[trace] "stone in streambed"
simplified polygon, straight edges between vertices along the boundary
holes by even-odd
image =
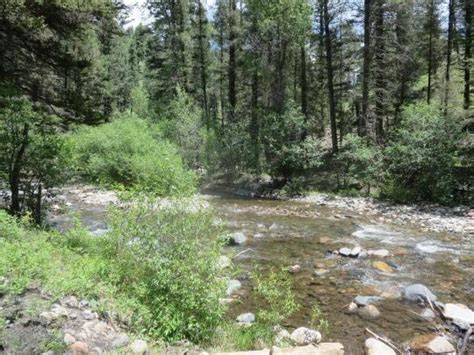
[[[227,296],[231,296],[232,294],[240,289],[241,289],[242,285],[240,281],[238,280],[229,280],[227,284],[227,293],[226,291]]]
[[[250,324],[255,322],[255,316],[254,314],[249,312],[249,313],[240,314],[236,319],[237,322],[241,324]]]
[[[390,255],[389,251],[385,249],[382,249],[378,250],[368,250],[367,253],[370,256],[378,257],[382,258],[386,257]]]
[[[348,306],[348,313],[352,314],[357,312],[358,308],[357,304],[355,302],[351,302]]]
[[[379,317],[380,316],[380,312],[376,306],[372,305],[368,305],[361,308],[360,308],[358,312],[360,317],[367,320],[375,319]]]
[[[375,304],[381,301],[382,299],[382,297],[376,296],[357,296],[354,300],[355,303],[359,306],[366,306],[370,304]]]
[[[443,313],[445,317],[450,319],[459,321],[463,323],[470,324],[474,324],[474,312],[464,305],[460,304],[455,304],[447,303],[444,307]]]
[[[421,317],[427,321],[430,321],[436,318],[436,314],[429,308],[425,308],[420,314]]]
[[[316,345],[313,344],[309,345],[290,348],[283,348],[273,347],[271,354],[274,355],[344,355],[344,346],[339,343],[321,343]]]
[[[69,346],[69,349],[75,354],[88,354],[89,352],[89,348],[87,343],[78,341]]]
[[[148,350],[148,346],[146,341],[142,340],[136,340],[129,346],[131,353],[136,354],[145,354]]]
[[[292,273],[297,273],[301,271],[301,266],[297,264],[294,265],[289,268],[289,272]]]
[[[353,257],[358,257],[358,255],[362,252],[362,248],[358,246],[354,248],[351,251],[350,256]]]
[[[451,355],[455,355],[456,352],[453,346],[445,337],[434,334],[430,334],[426,335],[422,335],[418,336],[411,340],[410,345],[411,349],[416,353],[421,353]]]
[[[437,298],[425,285],[419,284],[413,284],[406,287],[405,288],[403,292],[403,297],[408,300],[416,302],[420,301],[424,301],[428,299],[432,302],[436,302]]]
[[[303,327],[300,327],[293,331],[291,335],[291,340],[298,345],[306,345],[314,343],[318,343],[321,341],[322,337],[320,332],[315,330]]]
[[[125,347],[126,346],[129,344],[129,338],[126,334],[122,334],[120,335],[112,341],[112,348],[116,349]]]
[[[247,237],[241,232],[236,232],[231,235],[229,239],[229,244],[232,245],[240,245],[244,244],[247,240]]]
[[[365,342],[366,354],[369,355],[396,355],[396,352],[391,348],[387,345],[381,341],[374,338],[368,338]]]
[[[350,255],[352,251],[350,248],[344,247],[345,248],[340,248],[338,252],[339,252],[339,254],[346,257],[350,256]]]
[[[71,335],[67,333],[64,336],[63,340],[66,346],[68,346],[74,344],[76,341],[75,337],[74,337]]]
[[[373,266],[378,270],[387,273],[393,273],[393,268],[386,263],[382,261],[375,261],[373,264]]]

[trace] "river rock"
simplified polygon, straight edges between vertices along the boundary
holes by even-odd
[[[125,334],[121,334],[113,340],[111,346],[115,349],[122,348],[128,345],[129,343],[129,337]]]
[[[418,336],[413,339],[410,344],[411,349],[416,352],[423,353],[434,354],[453,355],[457,354],[453,346],[445,337],[433,334],[431,335],[426,335]]]
[[[314,343],[318,343],[321,341],[322,337],[320,332],[315,330],[306,328],[304,327],[300,327],[293,331],[291,335],[291,340],[297,344],[298,345],[306,345]]]
[[[301,271],[301,266],[297,264],[292,266],[291,266],[289,270],[290,273],[297,273]]]
[[[250,324],[255,322],[255,316],[253,313],[247,312],[249,313],[240,314],[236,319],[237,322],[243,324]]]
[[[129,348],[130,348],[131,353],[136,354],[144,354],[147,352],[148,348],[147,342],[143,340],[136,340],[132,342]]]
[[[408,300],[416,302],[420,301],[424,301],[428,299],[432,302],[436,302],[437,298],[425,285],[419,284],[414,284],[407,286],[403,291],[403,297]]]
[[[324,269],[316,269],[314,272],[315,275],[317,276],[321,276],[329,272],[328,270]]]
[[[229,244],[232,245],[240,245],[244,244],[247,240],[247,237],[241,232],[236,232],[232,234],[229,239]]]
[[[69,346],[69,349],[75,354],[88,354],[89,352],[89,348],[87,343],[78,341]]]
[[[362,248],[358,246],[354,248],[351,251],[350,256],[352,257],[356,257],[361,253],[362,249]]]
[[[373,256],[382,258],[386,257],[390,255],[389,251],[385,249],[382,249],[378,250],[368,250],[367,253],[369,256]]]
[[[229,296],[240,289],[241,289],[242,285],[240,281],[235,279],[233,280],[229,280],[227,284],[227,296]]]
[[[71,335],[67,333],[64,336],[63,340],[66,346],[68,346],[76,342],[76,338]]]
[[[219,268],[224,269],[230,267],[232,263],[229,257],[225,256],[226,255],[221,255],[218,260],[218,264]]]
[[[373,266],[378,270],[387,273],[393,273],[393,268],[386,263],[382,261],[375,261],[373,264]]]
[[[453,320],[457,320],[463,323],[474,324],[474,312],[464,305],[460,304],[454,304],[448,303],[445,304],[443,313],[445,317]]]
[[[319,243],[325,245],[329,244],[330,242],[331,244],[332,239],[328,237],[320,237],[319,239]]]
[[[351,302],[348,306],[348,313],[352,314],[356,312],[357,312],[358,308],[357,304],[355,302]]]
[[[421,317],[426,320],[429,321],[434,320],[432,319],[436,318],[436,314],[429,308],[425,308],[420,314]]]
[[[83,313],[83,315],[84,319],[88,320],[92,320],[96,318],[97,317],[96,313],[91,311],[92,310],[85,310]]]
[[[339,252],[340,255],[347,257],[351,255],[352,250],[350,248],[344,247],[345,248],[340,248],[338,252]]]
[[[315,345],[313,344],[304,346],[289,348],[283,348],[273,347],[271,354],[274,355],[344,355],[344,348],[342,344],[338,343],[322,343]]]
[[[382,299],[382,297],[376,296],[357,296],[356,298],[355,296],[354,302],[359,306],[366,306],[370,304],[375,304],[381,301]]]
[[[364,319],[369,320],[378,318],[380,316],[380,312],[376,306],[370,304],[368,305],[363,307],[359,309],[359,316]]]
[[[368,338],[365,342],[366,354],[369,355],[396,355],[396,353],[394,350],[384,343],[374,338]]]
[[[275,328],[274,326],[275,338],[274,336],[275,344],[278,346],[288,344],[288,342],[291,338],[291,336],[289,332],[284,328],[280,326],[276,326]]]

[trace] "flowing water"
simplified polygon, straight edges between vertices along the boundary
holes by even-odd
[[[204,195],[231,232],[243,232],[249,240],[243,245],[225,248],[230,257],[240,254],[234,260],[243,288],[239,292],[239,302],[232,305],[229,311],[229,318],[245,312],[257,312],[261,306],[260,301],[252,295],[248,274],[258,266],[262,271],[300,264],[301,271],[292,275],[296,297],[302,307],[284,326],[291,328],[310,325],[312,305],[318,303],[330,325],[328,332],[322,336],[325,341],[338,341],[344,344],[349,354],[363,353],[363,345],[367,335],[365,327],[398,343],[406,342],[418,334],[432,333],[435,329],[435,323],[427,322],[417,315],[422,309],[417,305],[408,303],[398,297],[404,286],[415,283],[426,284],[441,302],[459,302],[470,307],[474,306],[474,246],[469,236],[445,233],[432,233],[422,232],[415,225],[402,227],[389,224],[380,224],[376,216],[367,217],[348,210],[340,210],[308,203],[270,200],[246,199],[225,195]],[[331,251],[344,247],[352,248],[356,246],[369,250],[387,249],[393,256],[381,259],[393,268],[392,274],[379,271],[372,265],[376,258],[348,258],[332,254]],[[384,299],[377,305],[382,315],[374,320],[365,320],[354,314],[347,314],[346,307],[358,295],[381,295]],[[91,205],[78,207],[73,204],[85,224],[97,234],[101,234],[105,229],[103,208]],[[61,225],[61,220],[56,220],[57,225]],[[319,275],[314,274],[319,269]]]

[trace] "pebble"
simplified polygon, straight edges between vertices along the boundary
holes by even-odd
[[[301,266],[297,264],[292,266],[291,266],[289,270],[290,273],[297,273],[301,271]]]
[[[429,321],[434,320],[432,319],[436,318],[436,314],[429,308],[425,308],[420,314],[421,317],[426,320]]]
[[[229,241],[230,245],[240,245],[244,244],[247,240],[247,237],[241,232],[234,232],[230,237]]]
[[[386,263],[382,261],[375,261],[373,264],[374,267],[380,271],[387,273],[393,273],[393,268]]]
[[[69,346],[69,349],[75,354],[88,354],[89,352],[89,348],[87,343],[78,341]]]
[[[146,341],[142,340],[134,340],[130,346],[130,351],[134,354],[145,354],[148,350],[148,345]]]
[[[444,307],[443,313],[445,317],[453,320],[457,320],[463,323],[474,324],[474,312],[466,306],[461,304],[457,304],[447,303]]]
[[[368,320],[375,319],[379,317],[380,316],[380,312],[376,306],[370,304],[368,305],[363,307],[359,309],[359,314],[361,318]]]
[[[218,260],[218,266],[220,269],[224,269],[230,267],[232,263],[229,257],[225,256],[226,255],[221,255]]]
[[[243,324],[250,324],[254,322],[255,322],[255,316],[253,313],[247,312],[249,313],[240,314],[236,319],[237,322]]]
[[[348,313],[352,313],[350,314],[357,312],[358,308],[357,304],[355,302],[351,302],[348,307]]]
[[[358,246],[354,248],[351,251],[350,256],[352,257],[356,257],[361,253],[362,249],[362,248]]]
[[[317,276],[321,276],[329,272],[328,270],[324,269],[316,269],[314,272],[315,275]]]
[[[382,258],[386,257],[390,255],[389,251],[385,249],[382,249],[378,250],[368,250],[367,253],[369,256],[373,256]]]
[[[122,334],[120,335],[112,341],[112,347],[115,348],[115,349],[124,347],[128,345],[129,341],[129,337],[125,334]]]
[[[357,296],[354,300],[355,304],[356,304],[359,306],[366,306],[370,304],[374,304],[380,302],[382,299],[382,297],[376,296]]]
[[[456,351],[452,344],[444,337],[440,336],[438,336],[433,339],[427,344],[425,346],[425,350],[431,353],[436,354],[444,354],[446,355],[451,354],[455,355]]]
[[[345,248],[340,248],[339,250],[339,254],[343,256],[350,256],[350,255],[352,251],[350,248],[344,247]]]
[[[417,302],[418,301],[423,301],[427,299],[428,299],[432,302],[436,302],[437,298],[425,285],[419,284],[413,284],[404,288],[403,293],[403,297],[408,300]]]
[[[227,292],[226,290],[227,296],[231,296],[232,294],[240,289],[241,289],[242,285],[240,281],[235,279],[233,280],[229,280],[227,284]]]
[[[313,343],[317,343],[321,342],[322,337],[320,332],[315,330],[306,328],[304,327],[300,327],[293,331],[291,335],[291,340],[297,344],[298,345],[308,345]]]
[[[84,319],[88,320],[92,320],[96,318],[96,314],[90,310],[85,310],[83,313],[83,315]]]
[[[76,341],[75,337],[74,337],[71,335],[67,333],[64,336],[63,340],[66,345],[68,346],[74,344]]]
[[[374,338],[369,338],[365,340],[366,354],[369,355],[396,355],[396,353],[394,350],[384,343]]]

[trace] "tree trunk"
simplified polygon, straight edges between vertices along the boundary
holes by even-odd
[[[464,0],[465,14],[465,49],[464,72],[464,109],[469,111],[471,104],[471,99],[470,95],[471,91],[470,85],[471,77],[471,65],[472,56],[471,52],[472,30],[472,2],[469,0]]]
[[[450,78],[451,58],[453,42],[454,30],[454,23],[455,15],[454,0],[449,0],[449,7],[448,30],[447,48],[446,59],[445,85],[444,108],[444,114],[447,115],[448,111],[449,97],[450,87],[449,89],[450,83]]]
[[[301,69],[300,85],[301,89],[301,110],[304,116],[305,121],[305,125],[308,123],[308,104],[307,73],[306,52],[305,47],[303,42],[300,49],[301,59],[300,61]],[[307,135],[307,129],[306,125],[304,130],[302,139],[304,140]]]
[[[328,96],[330,116],[330,126],[331,130],[332,150],[335,154],[338,150],[337,130],[336,119],[336,106],[334,92],[334,86],[333,82],[334,78],[333,70],[332,51],[332,42],[330,28],[330,18],[328,8],[328,0],[323,0],[324,21],[325,29],[325,36],[326,58],[327,79],[328,85]]]
[[[9,180],[11,195],[11,202],[10,209],[11,213],[16,214],[20,214],[22,210],[20,202],[19,194],[20,182],[21,169],[24,155],[29,142],[29,128],[28,124],[25,124],[22,133],[22,140],[18,152],[12,157],[12,161],[10,163],[9,176]]]
[[[369,92],[370,72],[371,52],[370,48],[371,19],[370,20],[371,12],[371,0],[364,0],[364,38],[363,61],[362,93],[362,111],[360,116],[358,128],[358,132],[360,136],[366,136],[367,134],[368,111],[369,103]]]
[[[205,114],[205,118],[207,131],[211,130],[210,129],[210,123],[208,103],[207,90],[207,66],[205,53],[204,42],[206,37],[204,33],[203,18],[203,9],[202,5],[201,0],[198,0],[198,6],[199,28],[199,48],[201,65],[201,86],[203,98],[203,109]]]
[[[429,11],[429,38],[428,61],[428,76],[427,99],[427,103],[430,104],[431,102],[431,96],[432,88],[431,90],[432,82],[433,57],[433,34],[434,28],[433,30],[434,16],[434,0],[430,0]]]
[[[375,81],[375,102],[376,126],[375,124],[377,142],[381,145],[384,141],[384,127],[385,105],[385,95],[386,91],[385,74],[385,60],[384,16],[384,0],[378,0],[375,23],[375,62],[376,66]]]
[[[228,90],[229,112],[230,120],[233,121],[234,119],[236,104],[237,100],[236,95],[236,31],[235,33],[236,0],[230,0],[230,20],[229,43],[229,53],[228,76]]]

